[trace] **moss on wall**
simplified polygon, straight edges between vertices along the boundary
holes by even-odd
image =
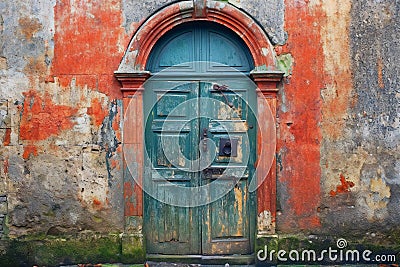
[[[123,242],[123,235],[114,234],[110,235],[84,234],[77,236],[54,237],[50,236],[27,236],[23,238],[4,241],[0,244],[0,253],[2,253],[0,260],[0,266],[19,266],[23,265],[56,266],[63,264],[96,263],[113,263],[117,262],[132,263],[143,263],[145,259],[145,255],[141,238],[137,237],[131,237]]]

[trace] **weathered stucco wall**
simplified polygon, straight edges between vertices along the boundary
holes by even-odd
[[[288,76],[281,92],[278,160],[281,171],[278,177],[280,187],[278,191],[281,213],[277,224],[281,231],[295,232],[301,229],[332,234],[363,235],[373,232],[388,232],[396,230],[400,214],[398,202],[399,162],[399,82],[398,78],[399,32],[399,3],[395,1],[321,1],[285,1],[285,29],[288,35],[288,42],[277,49],[283,64],[288,70]]]
[[[400,131],[399,58],[400,48],[399,43],[400,3],[396,1],[350,1],[346,5],[342,1],[339,6],[344,9],[338,20],[345,21],[345,38],[337,38],[336,42],[345,43],[345,49],[338,49],[338,55],[348,54],[348,61],[338,56],[328,62],[336,62],[330,71],[331,83],[325,92],[332,92],[333,96],[326,95],[324,102],[329,103],[323,110],[326,123],[324,128],[321,166],[323,170],[322,183],[325,193],[323,203],[323,219],[328,231],[350,232],[360,234],[368,232],[389,232],[397,228],[400,215],[399,195],[400,169]],[[340,174],[355,185],[346,192],[330,193],[329,189],[335,190],[335,182],[340,185],[339,179]],[[330,45],[332,50],[339,47]],[[330,122],[331,117],[337,119]],[[334,107],[331,103],[336,103]]]
[[[53,234],[86,230],[103,231],[123,231],[122,188],[122,174],[120,136],[121,101],[117,82],[113,79],[113,70],[117,67],[124,48],[122,39],[127,37],[121,25],[122,17],[120,5],[111,3],[103,6],[84,2],[28,1],[15,2],[5,1],[0,4],[1,14],[1,132],[1,177],[0,194],[7,196],[8,208],[8,236],[12,237],[37,233],[48,233]]]
[[[118,83],[113,75],[134,32],[147,17],[164,5],[174,1],[128,1],[48,0],[47,1],[4,1],[0,3],[0,174],[0,221],[3,238],[42,233],[54,234],[80,232],[86,230],[106,233],[124,231],[123,168],[121,146],[123,106]],[[377,231],[386,236],[397,228],[400,217],[400,153],[399,68],[400,62],[399,1],[313,0],[238,0],[230,1],[254,17],[265,29],[277,51],[279,66],[287,73],[281,88],[278,109],[278,206],[277,229],[279,233],[316,232],[331,234],[351,232],[360,235]]]

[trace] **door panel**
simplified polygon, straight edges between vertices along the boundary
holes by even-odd
[[[220,187],[229,186],[229,193],[203,208],[203,223],[202,234],[203,238],[202,249],[203,254],[208,255],[241,254],[248,254],[252,252],[252,236],[249,218],[253,195],[248,192],[249,179],[254,172],[254,158],[250,153],[255,151],[255,141],[251,140],[254,135],[254,127],[249,128],[249,123],[254,124],[253,114],[246,103],[249,99],[247,86],[239,81],[230,80],[225,82],[227,89],[220,90],[211,83],[201,83],[201,92],[204,97],[208,97],[217,101],[211,109],[214,113],[206,123],[209,130],[211,139],[217,144],[217,148],[221,148],[221,142],[228,140],[233,144],[232,139],[237,144],[236,153],[227,156],[217,150],[215,158],[207,170],[202,172],[201,184],[210,184],[210,199],[217,198],[213,194],[217,193]]]
[[[211,231],[210,235],[213,240],[232,238],[247,238],[248,233],[246,216],[242,216],[247,214],[247,185],[246,181],[240,181],[228,194],[210,205],[210,209],[218,212],[214,213],[211,213]],[[215,182],[217,187],[219,183],[224,183],[224,181]],[[221,224],[220,221],[227,222],[227,224]]]
[[[252,253],[249,234],[250,235],[248,219],[248,203],[247,181],[240,181],[228,194],[216,201],[208,205],[204,212],[203,245],[203,255],[211,255],[248,254]],[[225,181],[219,180],[215,182],[215,186],[221,186],[220,184],[226,183]]]
[[[184,62],[191,62],[195,60],[195,53],[194,46],[195,42],[194,37],[195,39],[194,29],[190,29],[181,34],[175,35],[174,38],[170,38],[167,42],[168,44],[161,48],[161,55],[159,59],[159,67],[163,68],[168,67],[175,66]],[[188,65],[185,66],[188,67]]]
[[[178,197],[189,207],[192,196],[181,191],[177,197],[177,187],[195,187],[198,183],[198,174],[189,171],[190,159],[196,156],[197,150],[198,128],[198,121],[189,119],[197,115],[197,106],[184,106],[184,102],[197,97],[200,85],[196,82],[172,85],[167,82],[149,84],[145,99],[145,113],[147,117],[145,137],[146,151],[149,159],[145,164],[145,178],[144,182],[145,200],[144,224],[147,252],[159,254],[200,254],[200,242],[199,219],[198,209],[194,208],[179,207],[168,205],[169,200]],[[174,112],[178,106],[181,112]]]
[[[235,33],[221,25],[216,23],[200,22],[194,22],[176,26],[173,30],[161,37],[151,52],[149,60],[146,69],[151,71],[152,73],[159,72],[168,68],[173,67],[174,72],[181,72],[186,74],[203,72],[218,73],[222,71],[226,73],[240,71],[244,73],[249,73],[254,67],[253,61],[249,50],[241,38]],[[206,65],[191,64],[192,62],[207,62]]]

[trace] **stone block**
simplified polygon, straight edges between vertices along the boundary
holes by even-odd
[[[0,128],[5,128],[9,126],[10,124],[10,119],[8,115],[8,101],[4,99],[0,100]]]
[[[7,206],[7,202],[0,202],[0,214],[7,214],[8,210]]]
[[[123,236],[122,234],[122,261],[125,262],[143,262],[145,259],[145,252],[144,248],[143,239],[141,236],[135,235],[124,234]]]
[[[140,235],[142,233],[143,221],[143,217],[139,216],[128,216],[126,217],[125,218],[125,231],[128,233],[132,234],[136,234]]]

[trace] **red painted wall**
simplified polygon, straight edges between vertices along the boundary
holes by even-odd
[[[321,28],[319,22],[323,14],[319,7],[311,8],[307,1],[286,1],[285,18],[285,26],[288,36],[287,45],[275,48],[278,54],[290,54],[294,60],[292,71],[293,75],[285,78],[284,84],[278,104],[279,117],[278,142],[278,152],[281,169],[278,174],[278,182],[281,190],[280,195],[285,194],[281,198],[281,215],[277,218],[277,228],[283,231],[296,231],[296,229],[311,229],[320,227],[320,222],[317,211],[321,197],[320,180],[321,175],[320,158],[321,129],[319,124],[321,120],[321,103],[320,90],[324,86],[323,57],[320,35]],[[284,112],[282,105],[286,106]]]

